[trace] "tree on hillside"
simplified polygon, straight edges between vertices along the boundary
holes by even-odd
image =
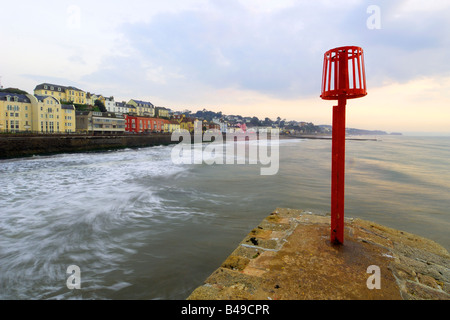
[[[266,126],[272,126],[273,123],[271,119],[267,117],[263,120],[265,121],[262,123]]]
[[[252,118],[250,122],[251,125],[255,126],[259,126],[260,124],[260,123],[259,119],[255,116],[253,117]]]
[[[94,106],[98,107],[101,113],[102,112],[107,112],[107,110],[103,102],[99,100],[96,100],[94,104]]]
[[[23,94],[29,94],[25,91],[17,88],[8,88],[4,89],[0,89],[0,92],[8,93]]]

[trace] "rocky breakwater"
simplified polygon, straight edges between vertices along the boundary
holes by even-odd
[[[417,299],[450,300],[450,256],[447,250],[435,242],[416,235],[386,227],[372,222],[359,219],[345,219],[345,244],[340,246],[332,245],[329,240],[330,217],[314,214],[292,209],[277,209],[252,230],[216,271],[206,279],[205,283],[193,291],[187,300],[320,300],[324,299],[345,300],[413,300]]]

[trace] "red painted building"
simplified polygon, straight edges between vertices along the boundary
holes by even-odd
[[[169,123],[169,121],[164,119],[157,118],[153,118],[127,115],[125,119],[125,132],[133,132],[137,133],[146,132],[165,132],[165,123]]]

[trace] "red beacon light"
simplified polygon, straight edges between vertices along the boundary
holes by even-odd
[[[333,107],[332,142],[332,166],[331,199],[331,242],[337,244],[344,244],[344,210],[345,188],[345,132],[346,100],[363,97],[367,95],[364,61],[364,54],[362,48],[355,46],[347,46],[345,47],[340,47],[327,51],[324,56],[322,83],[321,98],[325,100],[338,100],[338,105]]]

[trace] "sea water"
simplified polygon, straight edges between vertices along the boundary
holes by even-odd
[[[0,299],[184,299],[220,265],[246,235],[277,207],[295,208],[322,214],[330,211],[331,157],[331,140],[286,139],[276,142],[279,152],[279,172],[274,176],[261,176],[261,165],[240,165],[174,164],[171,158],[172,146],[165,146],[94,153],[67,154],[0,161]],[[377,141],[346,141],[346,217],[361,218],[429,238],[449,249],[450,212],[450,137],[379,136]],[[80,289],[68,289],[68,266],[78,266]]]

